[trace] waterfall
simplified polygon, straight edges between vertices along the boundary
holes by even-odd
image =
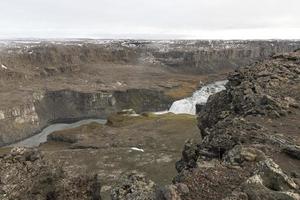
[[[225,86],[228,81],[224,80],[225,81],[218,81],[208,85],[204,86],[199,90],[195,91],[192,96],[184,99],[179,100],[174,102],[168,111],[177,114],[188,114],[195,115],[196,113],[196,104],[200,104],[204,105],[207,101],[209,97],[210,96],[221,91],[226,89]]]

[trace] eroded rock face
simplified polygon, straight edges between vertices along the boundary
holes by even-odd
[[[96,175],[85,175],[75,174],[71,171],[63,171],[59,166],[44,159],[42,154],[36,149],[14,148],[10,153],[0,158],[0,198],[4,200],[15,199],[29,200],[32,199],[73,199],[84,199],[97,200],[101,199],[100,192],[101,187]]]
[[[275,135],[268,133],[268,130],[256,123],[252,122],[246,118],[250,116],[257,117],[266,116],[272,119],[285,116],[293,110],[298,108],[299,96],[299,83],[300,79],[299,66],[300,51],[282,56],[276,56],[272,59],[251,67],[246,67],[241,69],[230,76],[227,86],[227,90],[217,94],[210,98],[207,104],[199,114],[199,127],[204,138],[203,146],[209,145],[211,149],[220,148],[220,151],[227,151],[237,144],[253,143],[254,142],[265,143],[267,142],[280,144],[280,140],[274,139]],[[288,138],[287,141],[282,143],[288,143]]]
[[[42,42],[38,43],[29,41],[26,45],[18,43],[13,43],[0,47],[1,52],[0,59],[5,66],[18,65],[31,67],[40,66],[42,67],[35,72],[43,76],[52,76],[61,73],[75,72],[80,71],[80,65],[88,63],[95,63],[104,62],[126,64],[159,65],[167,66],[178,70],[202,73],[211,73],[224,68],[236,68],[266,58],[275,53],[289,52],[299,48],[300,43],[296,41],[213,41],[141,41],[127,40],[105,41],[89,40],[91,41],[55,42]],[[2,76],[8,78],[14,78],[18,76],[25,78],[27,74],[12,71],[9,76]]]
[[[24,106],[16,106],[12,108],[7,108],[0,113],[0,146],[24,139],[39,131],[46,126],[53,123],[68,122],[73,122],[77,120],[88,118],[106,118],[109,114],[128,108],[135,108],[136,111],[140,113],[144,111],[156,111],[165,110],[170,106],[174,99],[168,96],[161,91],[142,89],[131,89],[126,91],[96,92],[79,92],[70,90],[50,91],[40,94],[40,96],[31,102]]]
[[[187,185],[190,192],[188,196],[178,193],[182,199],[259,199],[287,199],[296,200],[300,199],[299,183],[298,179],[289,175],[298,173],[299,168],[290,166],[299,166],[298,160],[299,148],[299,136],[293,128],[300,119],[299,105],[300,99],[300,50],[292,53],[275,56],[268,60],[250,67],[244,67],[229,76],[229,81],[226,87],[228,89],[210,97],[207,104],[200,110],[198,118],[198,125],[201,131],[202,142],[197,144],[190,141],[186,143],[181,160],[177,162],[176,168],[179,173],[173,182]]]
[[[290,171],[290,165],[298,167],[299,135],[292,135],[294,124],[291,124],[300,120],[299,104],[300,96],[300,78],[299,74],[300,60],[300,51],[289,54],[276,56],[269,60],[250,67],[242,68],[229,77],[229,82],[226,90],[210,97],[208,104],[203,107],[199,113],[198,125],[201,131],[202,143],[196,143],[191,140],[186,141],[182,154],[182,159],[175,164],[178,174],[174,179],[173,184],[159,188],[156,192],[156,199],[189,200],[217,200],[221,199],[232,200],[250,200],[254,199],[285,200],[300,200],[298,174],[299,168],[295,167]]]

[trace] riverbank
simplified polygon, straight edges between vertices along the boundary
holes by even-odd
[[[16,143],[10,145],[7,147],[28,147],[30,148],[37,147],[41,144],[47,142],[47,137],[52,133],[58,131],[74,128],[87,124],[94,123],[104,124],[108,121],[104,119],[88,119],[84,120],[81,120],[74,123],[65,124],[67,123],[52,124],[44,129],[39,133],[34,135],[34,136],[28,138]]]

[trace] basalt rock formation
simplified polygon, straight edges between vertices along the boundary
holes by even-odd
[[[174,179],[174,184],[184,184],[190,192],[186,193],[174,190],[170,198],[169,186],[162,189],[162,199],[243,199],[247,200],[280,199],[287,199],[296,200],[300,199],[300,186],[299,177],[300,167],[299,153],[300,139],[299,130],[300,112],[299,108],[300,98],[300,50],[291,53],[276,55],[267,60],[248,67],[243,67],[231,74],[228,78],[227,89],[210,97],[206,105],[200,110],[198,118],[198,125],[201,131],[202,143],[187,142],[184,149],[181,160],[177,162],[176,167],[179,174]]]

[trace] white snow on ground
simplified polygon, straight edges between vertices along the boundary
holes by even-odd
[[[169,113],[169,111],[167,110],[165,111],[152,112],[152,113],[157,115],[161,115]]]
[[[128,115],[132,117],[137,117],[141,115],[139,114],[135,114],[137,113],[133,114]]]
[[[144,152],[144,150],[136,147],[132,147],[129,149],[136,151]]]
[[[0,66],[4,69],[9,69],[4,65],[3,64]]]
[[[177,114],[188,114],[195,115],[196,113],[196,104],[205,104],[210,96],[221,91],[226,89],[225,85],[228,81],[226,80],[224,81],[218,81],[214,83],[206,85],[199,90],[193,93],[192,97],[187,98],[179,100],[174,102],[168,111]]]

